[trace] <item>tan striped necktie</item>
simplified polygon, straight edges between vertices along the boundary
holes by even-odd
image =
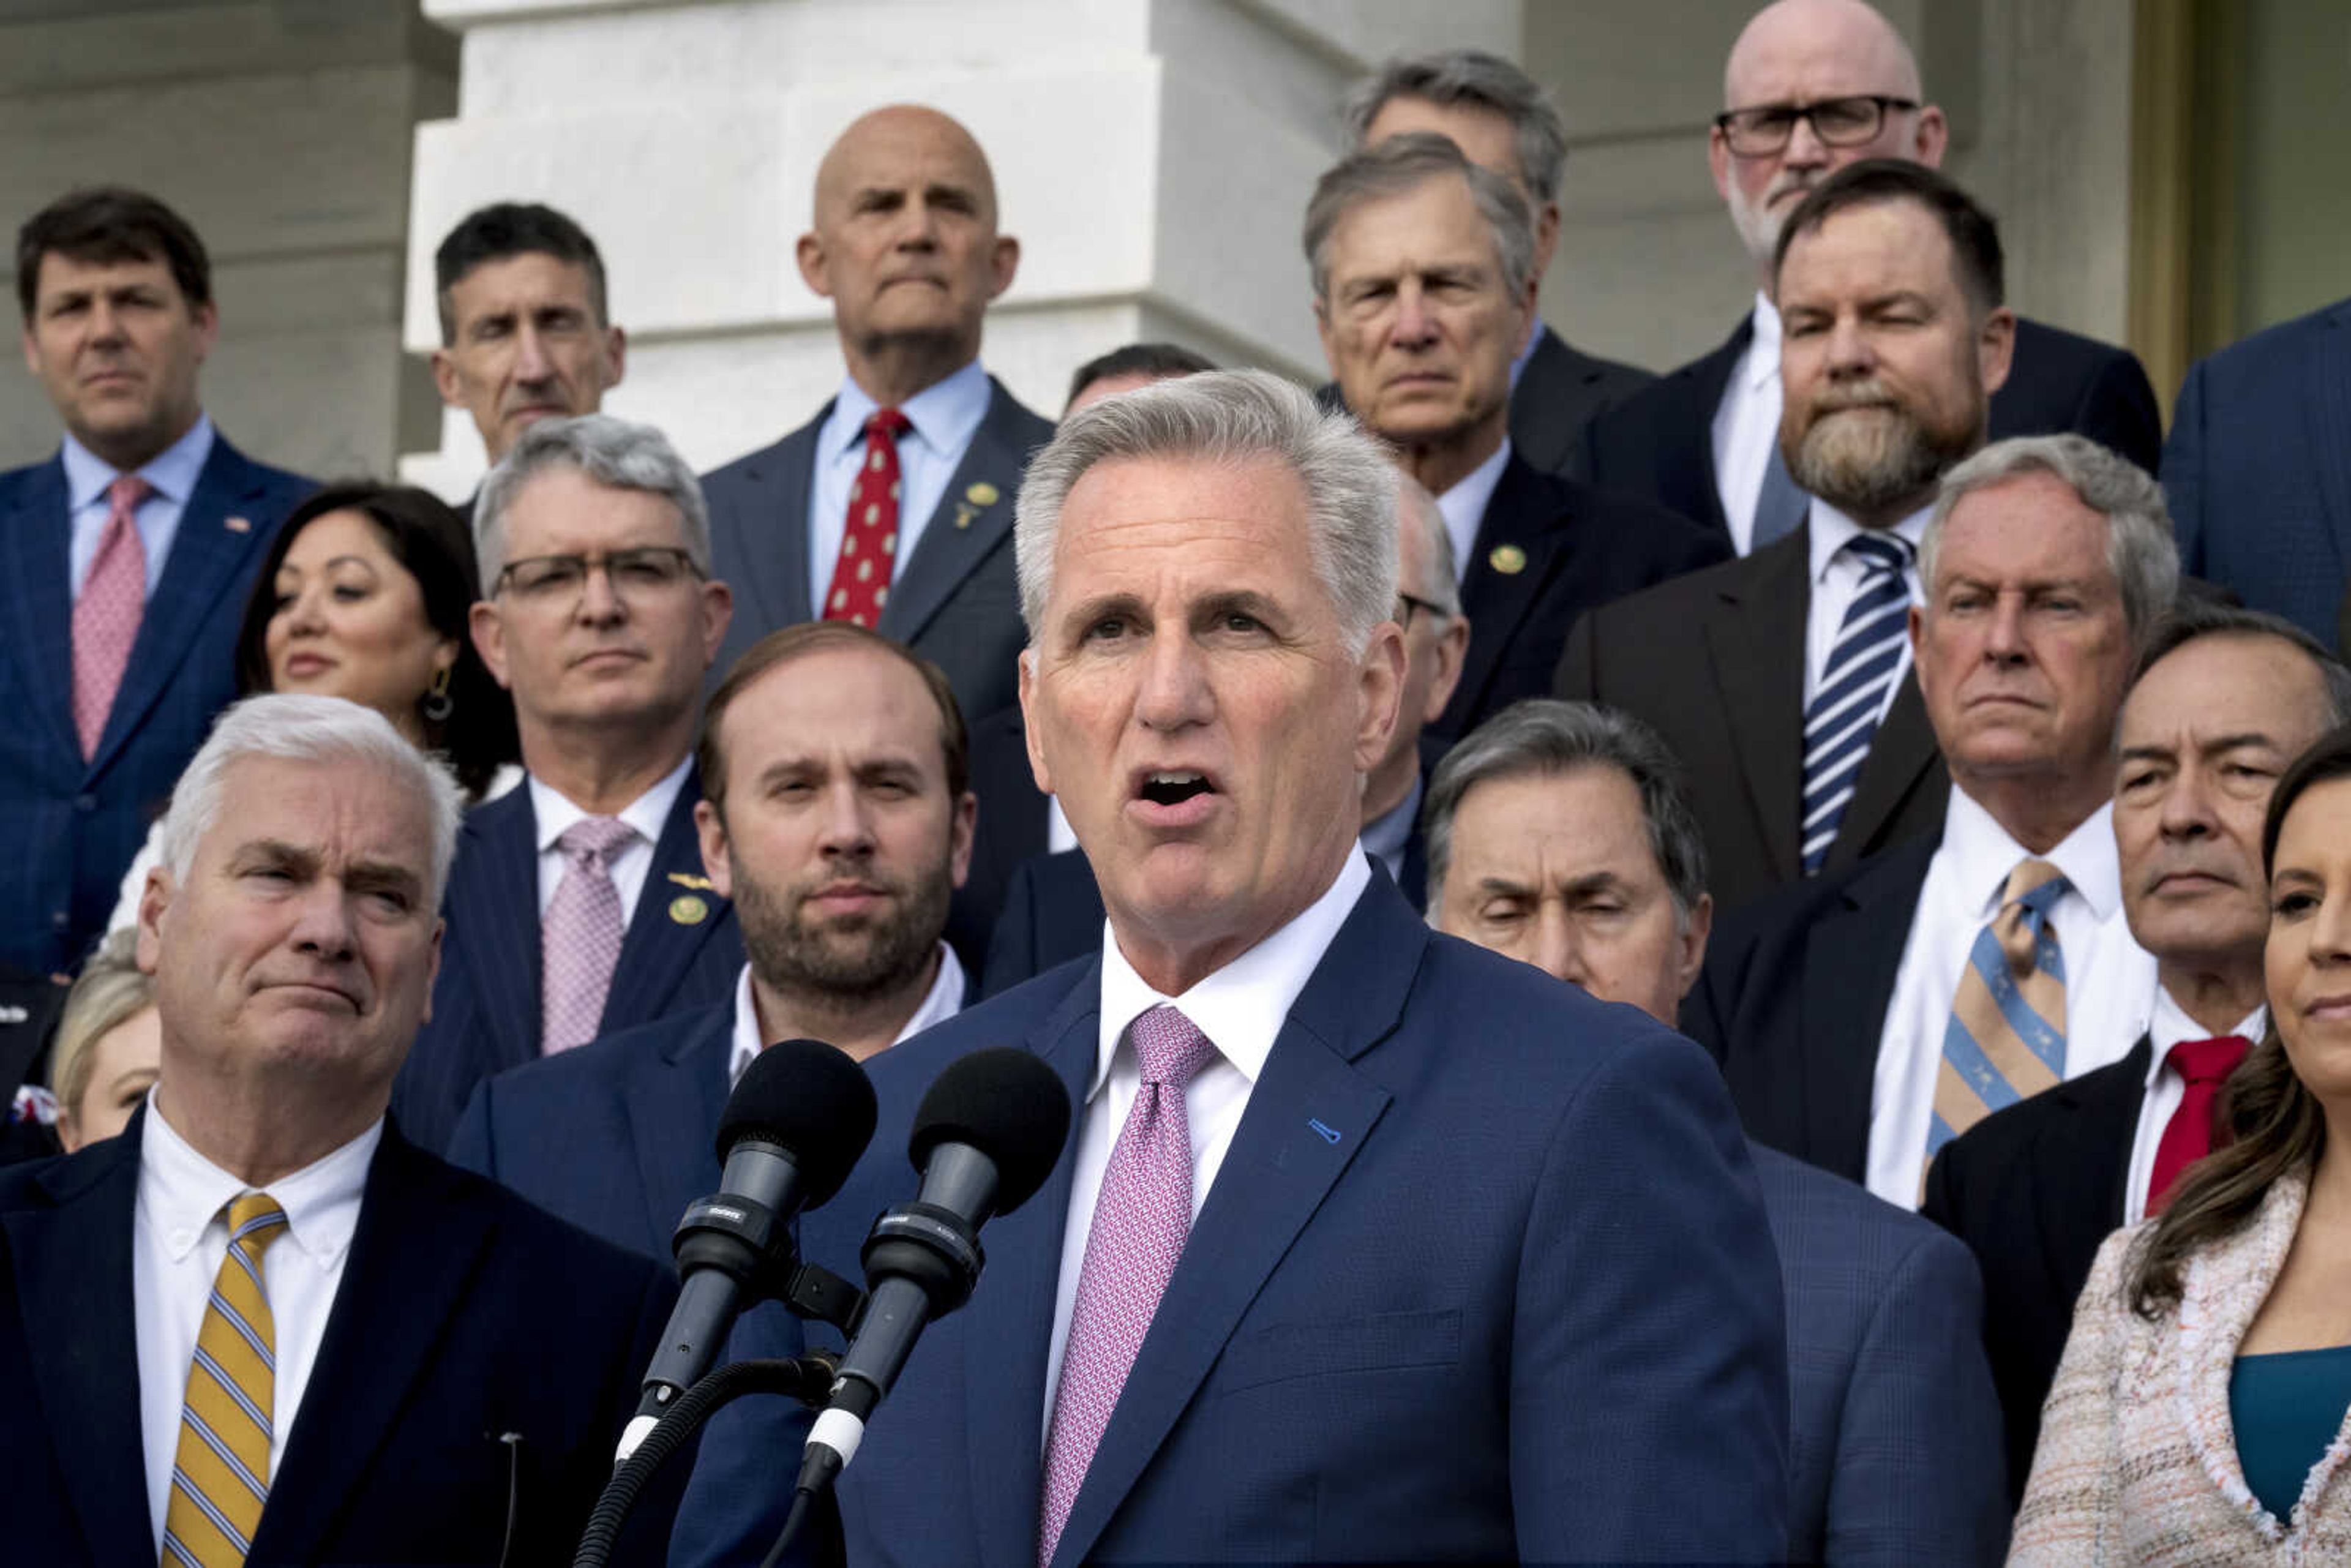
[[[2029,858],[2018,863],[2006,881],[1999,911],[1976,936],[1959,984],[1943,1045],[1928,1150],[1929,1157],[1991,1112],[2050,1088],[2064,1077],[2066,1007],[2064,962],[2048,911],[2070,886],[2061,871],[2048,862]]]
[[[165,1521],[162,1568],[242,1568],[267,1494],[274,1400],[274,1324],[264,1284],[263,1254],[287,1225],[282,1207],[266,1194],[247,1192],[228,1205],[230,1242],[204,1314],[188,1383]]]

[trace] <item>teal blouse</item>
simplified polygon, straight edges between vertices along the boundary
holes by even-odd
[[[2230,1380],[2231,1416],[2241,1469],[2251,1491],[2269,1513],[2281,1521],[2288,1521],[2303,1492],[2308,1474],[2335,1439],[2351,1407],[2351,1346],[2238,1356]]]

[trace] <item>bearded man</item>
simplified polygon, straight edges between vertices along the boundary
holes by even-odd
[[[1939,831],[1949,784],[1910,666],[1905,617],[1921,597],[1917,555],[1941,476],[1985,444],[1991,394],[2007,379],[2016,319],[2003,303],[2003,261],[1993,221],[1949,179],[1915,162],[1877,160],[1851,164],[1820,183],[1791,214],[1780,235],[1772,279],[1784,329],[1779,448],[1788,475],[1810,497],[1804,519],[1792,532],[1742,559],[1625,599],[1583,619],[1570,637],[1555,685],[1559,695],[1616,706],[1651,724],[1678,756],[1719,759],[1690,784],[1721,907],[1735,910],[1773,889]]]

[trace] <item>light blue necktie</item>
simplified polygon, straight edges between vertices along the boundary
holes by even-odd
[[[1846,611],[1804,720],[1804,758],[1800,841],[1803,874],[1814,875],[1821,868],[1853,796],[1890,687],[1899,670],[1910,601],[1905,572],[1910,559],[1910,545],[1897,536],[1865,532],[1841,547],[1861,561],[1865,579]]]

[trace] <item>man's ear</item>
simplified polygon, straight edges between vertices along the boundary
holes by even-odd
[[[730,900],[734,897],[726,826],[721,810],[706,798],[696,802],[694,813],[699,849],[705,873],[717,895]]]

